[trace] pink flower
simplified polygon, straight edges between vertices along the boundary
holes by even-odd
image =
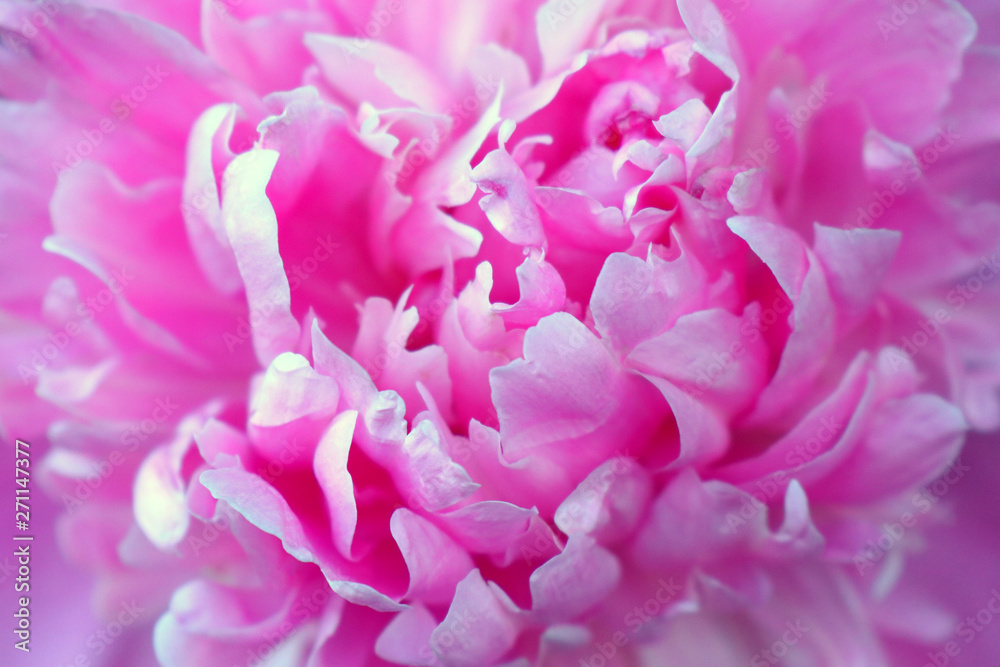
[[[84,654],[116,664],[209,665],[877,665],[918,664],[962,632],[954,623],[979,603],[969,580],[998,582],[994,571],[948,573],[949,554],[922,546],[924,535],[947,534],[977,555],[996,552],[986,526],[948,520],[949,502],[968,515],[993,489],[962,462],[965,433],[1000,428],[998,167],[1000,64],[992,38],[999,17],[988,3],[921,2],[747,1],[354,2],[182,3],[171,12],[144,2],[35,4],[11,0],[0,6],[3,31],[0,187],[5,195],[0,348],[10,360],[0,383],[0,430],[46,449],[39,480],[65,508],[55,531],[66,560],[96,575],[96,614],[107,622],[127,603],[150,610],[128,632],[143,652]],[[965,661],[999,644],[975,635]],[[983,467],[997,458],[980,445],[972,452]]]

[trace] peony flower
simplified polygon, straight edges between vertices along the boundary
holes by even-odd
[[[793,7],[763,0],[472,2],[217,1],[159,9],[146,2],[0,4],[3,224],[1,432],[44,450],[35,478],[62,508],[54,532],[65,561],[93,575],[95,622],[124,638],[50,650],[53,661],[116,665],[512,665],[825,665],[980,664],[999,644],[960,620],[991,602],[972,581],[999,585],[989,524],[969,520],[992,496],[989,433],[1000,427],[1000,349],[993,335],[1000,301],[1000,202],[996,195],[1000,63],[992,36],[999,16],[989,3],[812,0]]]

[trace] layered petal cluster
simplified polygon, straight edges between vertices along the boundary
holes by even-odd
[[[949,640],[965,609],[939,550],[925,553],[925,536],[939,530],[978,553],[993,553],[986,525],[949,524],[951,502],[986,503],[989,482],[968,480],[961,452],[967,432],[1000,428],[1000,176],[999,15],[989,2],[843,0],[676,0],[210,0],[162,6],[140,0],[0,2],[0,269],[1,435],[38,442],[40,481],[64,509],[55,532],[66,560],[95,574],[97,614],[113,619],[127,600],[149,611],[130,628],[136,650],[106,651],[107,664],[339,666],[916,665]],[[973,453],[983,467],[998,458],[982,443]],[[987,638],[962,656],[990,655]],[[966,577],[1000,581],[969,564]]]

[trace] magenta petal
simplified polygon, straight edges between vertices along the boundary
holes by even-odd
[[[440,111],[446,108],[451,96],[435,75],[409,54],[382,42],[373,42],[362,50],[357,49],[351,38],[312,34],[305,37],[306,45],[317,59],[331,85],[354,100],[378,102],[382,105],[395,106],[402,100],[410,101],[425,110]],[[361,74],[366,69],[372,73],[366,76]]]
[[[566,313],[557,313],[543,319],[525,335],[524,358],[490,372],[494,403],[498,410],[504,456],[511,461],[517,461],[536,451],[551,451],[553,456],[566,457],[571,443],[590,442],[586,456],[573,455],[573,468],[603,461],[626,443],[630,435],[640,432],[659,416],[654,410],[656,405],[647,385],[639,378],[625,372],[598,339],[580,322]]]
[[[281,352],[293,350],[300,334],[299,323],[291,316],[289,287],[278,250],[277,223],[273,209],[264,191],[278,158],[274,151],[259,150],[240,155],[227,167],[223,181],[222,218],[246,287],[247,299],[252,314],[258,314],[261,323],[252,325],[254,346],[261,364],[268,364]]]
[[[494,592],[486,583],[478,569],[469,573],[458,585],[454,599],[445,618],[432,633],[430,642],[435,653],[445,665],[491,664],[497,661],[514,645],[519,629],[502,605]]]
[[[730,414],[737,414],[751,405],[765,385],[768,371],[768,351],[761,341],[750,342],[742,332],[749,328],[753,317],[759,316],[759,308],[750,305],[742,318],[720,309],[705,310],[683,316],[665,333],[638,344],[628,357],[629,364],[646,374],[661,377],[684,389],[700,400]]]
[[[677,0],[177,0],[176,7],[152,0],[5,0],[0,10],[0,357],[0,439],[31,443],[5,487],[31,493],[33,648],[38,664],[189,665],[504,667],[651,666],[992,664],[998,641],[973,627],[998,600],[995,429],[1000,423],[1000,62],[997,0]],[[0,580],[12,578],[17,555],[0,560]],[[134,624],[118,615],[142,607]]]
[[[334,380],[313,370],[306,358],[291,352],[284,352],[274,359],[263,376],[251,409],[250,425],[266,428],[287,424],[304,417],[324,415],[334,411],[338,403],[339,391]]]
[[[242,287],[242,280],[222,221],[217,172],[235,157],[227,145],[231,138],[237,110],[231,105],[217,105],[204,112],[192,129],[187,151],[188,168],[184,180],[182,211],[192,247],[200,266],[216,288],[226,293],[234,293]]]
[[[858,229],[846,231],[815,225],[815,252],[826,268],[830,291],[842,319],[840,326],[846,329],[852,326],[865,316],[873,305],[883,276],[889,271],[899,243],[900,233],[886,230],[872,230]]]
[[[493,310],[502,316],[507,326],[533,326],[541,318],[561,310],[565,303],[566,295],[566,288],[557,270],[540,257],[531,256],[526,258],[516,271],[520,293],[519,301],[513,305],[497,304]]]
[[[450,507],[473,493],[477,487],[462,467],[450,459],[443,449],[440,436],[435,427],[429,421],[420,421],[406,437],[399,455],[396,479],[403,489],[409,502],[414,505],[430,511],[437,511]]]
[[[225,501],[261,530],[279,538],[287,552],[305,562],[316,562],[318,558],[313,545],[305,533],[303,526],[279,492],[258,476],[235,468],[205,471],[199,479],[215,498]]]
[[[361,308],[360,330],[352,354],[368,371],[372,379],[380,387],[396,391],[406,403],[409,417],[415,416],[422,401],[416,388],[418,382],[427,388],[445,413],[450,413],[452,389],[448,371],[448,358],[443,348],[438,346],[428,346],[416,351],[407,350],[405,345],[420,321],[416,308],[403,309],[403,303],[406,299],[405,294],[395,309],[386,299],[369,298]]]
[[[317,446],[313,464],[316,477],[325,497],[330,518],[334,544],[343,557],[350,559],[352,552],[351,548],[358,519],[358,513],[352,476],[347,468],[349,454],[357,418],[357,412],[349,411],[340,414],[333,420]]]
[[[439,515],[443,524],[456,540],[473,553],[504,553],[511,538],[525,534],[529,529],[532,517],[536,516],[536,512],[501,501],[485,501],[471,504],[452,512]]]
[[[826,501],[835,498],[841,501],[863,502],[894,495],[930,482],[945,471],[957,455],[964,441],[967,425],[959,410],[939,397],[925,394],[916,394],[905,398],[887,401],[874,414],[866,432],[850,456],[832,477],[811,492]],[[877,488],[864,483],[873,477],[881,480]]]
[[[610,340],[616,349],[627,352],[643,341],[654,337],[669,327],[681,316],[701,307],[705,296],[705,271],[690,253],[684,253],[672,262],[665,262],[650,252],[646,261],[621,253],[612,254],[605,263],[594,289],[590,304],[598,331]]]
[[[554,521],[561,531],[570,536],[581,533],[590,535],[603,543],[613,543],[629,535],[638,524],[652,495],[652,484],[649,474],[636,461],[625,458],[615,458],[599,466],[584,479],[566,498],[555,512]]]
[[[136,521],[155,545],[164,549],[176,546],[187,532],[189,524],[184,485],[180,475],[181,458],[187,447],[180,449],[175,445],[157,448],[146,460],[136,474],[135,489],[135,507]]]
[[[785,294],[792,303],[790,322],[793,327],[774,378],[759,399],[754,419],[762,419],[780,412],[794,400],[797,391],[819,372],[830,351],[834,339],[835,315],[826,278],[819,262],[808,254],[802,242],[789,230],[760,219],[731,218],[728,224],[733,231],[745,239],[756,254],[768,265]]]
[[[634,547],[636,556],[647,563],[692,564],[702,561],[709,562],[723,558],[736,551],[741,542],[766,530],[766,514],[758,511],[746,520],[739,514],[744,494],[734,487],[714,481],[702,482],[691,469],[686,469],[654,500],[647,524],[637,535]]]
[[[519,245],[543,248],[546,242],[537,205],[533,202],[532,188],[521,168],[505,149],[498,149],[489,153],[472,172],[472,178],[487,195],[480,199],[480,205],[492,224],[509,242]]]
[[[395,615],[379,637],[375,645],[375,652],[380,658],[395,664],[417,665],[431,667],[437,662],[431,647],[431,635],[439,623],[424,605],[417,604]]]
[[[597,545],[592,538],[582,535],[570,536],[563,552],[549,560],[533,572],[530,579],[533,614],[549,623],[571,620],[585,613],[601,602],[617,585],[622,572],[617,558],[612,553]]]
[[[402,553],[410,576],[407,598],[424,600],[429,604],[440,604],[450,601],[455,592],[455,587],[473,568],[472,560],[464,550],[431,522],[404,508],[394,511],[390,524],[390,530]]]

